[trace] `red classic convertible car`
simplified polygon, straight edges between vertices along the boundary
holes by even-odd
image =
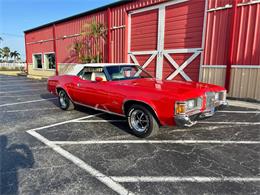
[[[122,116],[127,117],[130,128],[135,135],[141,137],[146,137],[157,132],[160,126],[169,126],[176,125],[189,127],[195,124],[197,119],[212,116],[215,112],[217,108],[222,107],[227,104],[226,99],[226,90],[219,86],[204,83],[160,80],[155,79],[138,65],[130,64],[91,64],[87,65],[76,65],[73,70],[66,75],[50,77],[48,80],[48,90],[59,97],[60,108],[64,110],[69,110],[73,109],[75,104],[90,107],[94,109]]]

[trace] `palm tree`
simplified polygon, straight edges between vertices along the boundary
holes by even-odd
[[[12,51],[14,52],[10,52],[10,57],[15,59],[14,60],[14,61],[18,61],[16,60],[18,59],[20,55],[17,51]]]
[[[1,59],[3,55],[2,48],[0,48],[0,59]]]
[[[8,47],[4,47],[3,49],[2,47],[2,54],[3,58],[7,59],[5,60],[8,61],[8,59],[10,56],[10,49]]]

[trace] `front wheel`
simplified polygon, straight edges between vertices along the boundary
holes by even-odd
[[[72,110],[74,109],[74,105],[72,101],[70,99],[67,94],[64,90],[60,90],[59,95],[59,104],[61,109],[64,110]]]
[[[139,105],[132,105],[128,112],[128,122],[129,126],[132,131],[133,134],[139,137],[143,138],[156,134],[159,129],[159,125],[155,117],[151,112],[150,110],[143,106]]]

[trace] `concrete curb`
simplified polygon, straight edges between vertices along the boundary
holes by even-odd
[[[256,109],[260,110],[260,104],[258,103],[254,103],[242,101],[234,100],[228,100],[229,105],[232,106],[242,107],[245,108]]]
[[[18,73],[21,73],[21,71],[0,71],[0,75],[13,76],[18,76]]]
[[[39,76],[29,75],[27,75],[27,78],[32,79],[40,80],[44,80],[45,79],[46,81],[47,78]]]

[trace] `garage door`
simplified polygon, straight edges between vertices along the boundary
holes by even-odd
[[[199,79],[200,59],[202,48],[203,24],[204,24],[205,2],[204,0],[174,0],[166,3],[134,11],[129,14],[129,46],[128,50],[129,56],[129,61],[140,65],[150,73],[159,79],[178,80],[196,81]]]

